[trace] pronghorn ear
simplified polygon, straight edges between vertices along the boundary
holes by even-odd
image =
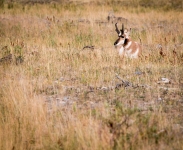
[[[129,34],[132,30],[130,27]]]
[[[125,29],[124,33],[126,36],[126,38],[129,38],[131,29],[130,27],[130,30],[126,29]]]

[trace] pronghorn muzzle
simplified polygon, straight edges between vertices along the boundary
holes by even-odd
[[[119,44],[120,39],[119,37],[114,43],[114,46],[117,46],[118,42]]]

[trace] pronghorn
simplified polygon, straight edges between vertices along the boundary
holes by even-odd
[[[122,23],[122,29],[120,30],[118,29],[117,24],[117,22],[115,25],[116,29],[117,34],[118,32],[118,37],[119,37],[115,42],[114,44],[117,48],[119,52],[119,55],[122,56],[128,57],[131,58],[138,58],[139,54],[140,56],[141,50],[141,46],[140,44],[136,42],[131,40],[129,36],[130,36],[130,31],[129,31],[126,29],[124,29],[124,25]]]

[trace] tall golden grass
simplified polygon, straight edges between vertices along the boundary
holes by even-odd
[[[6,5],[0,12],[0,107],[0,149],[120,149],[183,149],[182,108],[183,96],[182,92],[183,78],[182,74],[183,52],[183,13],[180,11],[162,11],[140,7],[136,8],[130,7],[125,8],[111,3],[103,5],[89,2],[85,4],[79,3],[65,3],[59,4],[55,3],[40,5],[41,4],[29,5],[14,4],[11,8]],[[137,60],[121,59],[113,46],[114,41],[117,39],[114,24],[107,22],[107,17],[110,11],[114,11],[114,15],[128,19],[127,24],[125,26],[132,29],[131,38],[139,42],[141,40],[143,47],[143,57]],[[120,80],[116,78],[116,74],[126,81],[133,84],[134,86],[125,87]],[[170,83],[166,84],[161,83],[162,77],[170,79]],[[1,58],[5,58],[12,53],[11,61]],[[83,49],[86,45],[95,49],[89,48]]]

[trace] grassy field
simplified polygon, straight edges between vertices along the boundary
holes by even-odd
[[[138,149],[142,150],[157,149],[174,149],[179,150],[183,149],[183,45],[183,12],[179,10],[169,9],[159,9],[137,5],[137,7],[118,5],[116,1],[108,1],[104,2],[96,1],[87,1],[77,2],[61,2],[63,3],[52,2],[49,4],[31,4],[5,3],[4,7],[0,8],[0,149],[5,150],[46,149],[74,149],[94,150],[103,149],[129,149],[134,150]],[[132,28],[131,38],[136,41],[142,43],[143,49],[143,56],[136,60],[132,60],[125,58],[120,58],[113,44],[118,37],[114,25],[117,21],[119,25],[124,22],[126,28]]]

